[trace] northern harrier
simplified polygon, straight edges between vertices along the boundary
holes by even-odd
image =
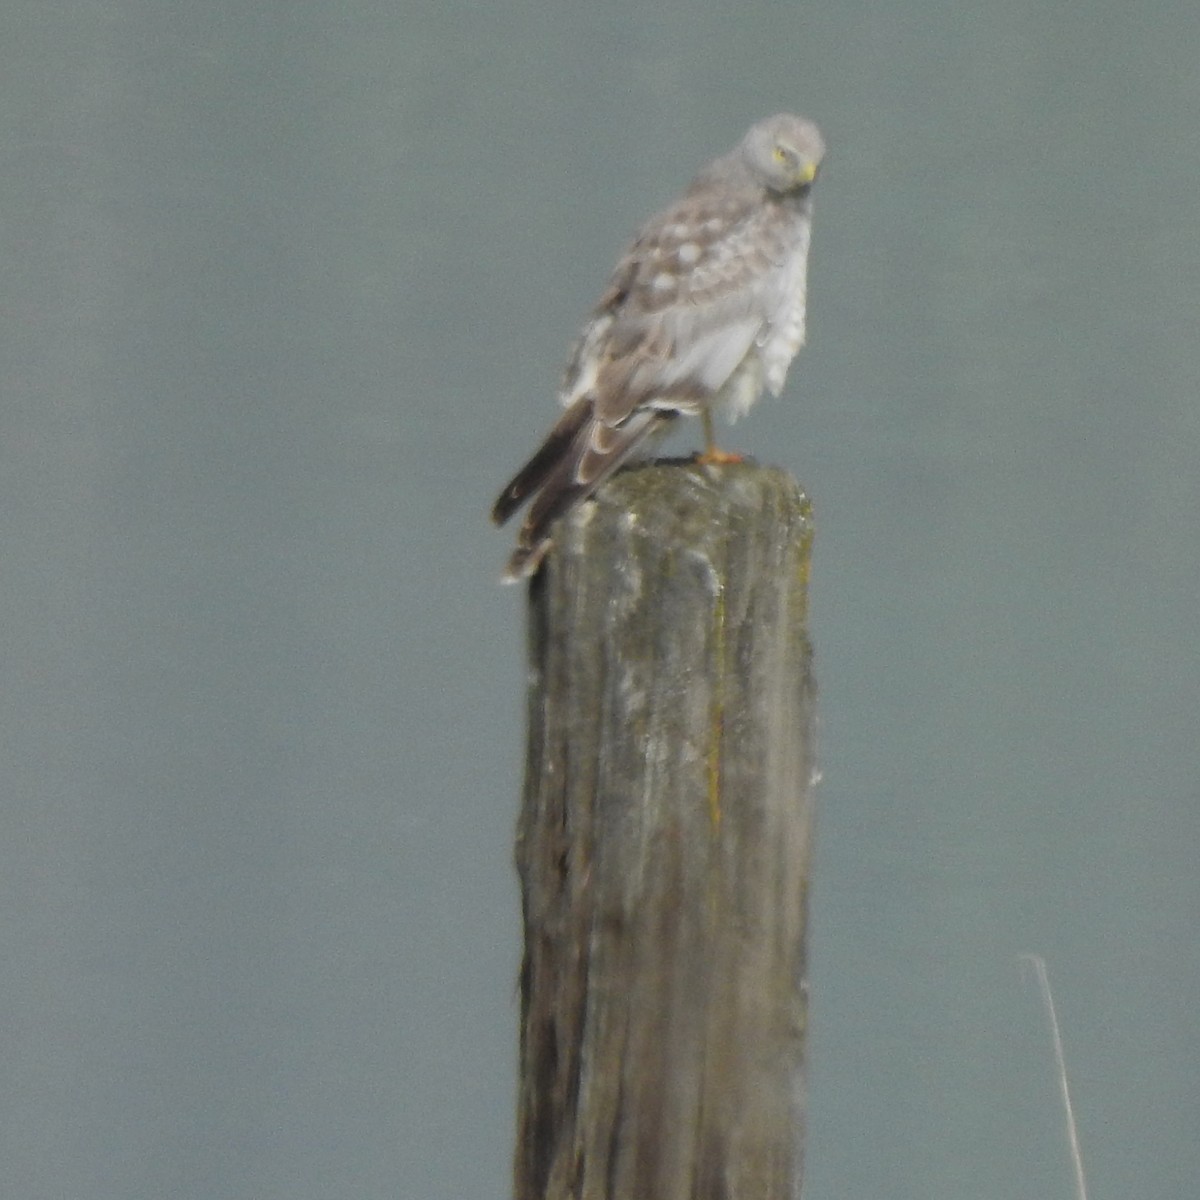
[[[713,444],[711,409],[721,406],[733,419],[747,411],[765,387],[774,395],[781,393],[788,368],[805,336],[806,276],[812,206],[811,192],[824,152],[824,141],[812,121],[782,113],[754,124],[733,151],[708,163],[677,202],[646,223],[621,259],[600,302],[574,348],[558,397],[565,410],[535,454],[503,490],[491,511],[494,522],[503,523],[531,496],[533,501],[504,574],[511,582],[534,573],[549,546],[552,521],[588,496],[645,441],[681,413],[703,417],[708,461],[729,461]]]

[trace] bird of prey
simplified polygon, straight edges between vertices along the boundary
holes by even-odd
[[[732,419],[746,412],[766,387],[776,397],[805,335],[806,279],[812,208],[811,191],[826,147],[816,126],[808,119],[781,113],[754,124],[732,151],[706,164],[679,199],[644,225],[620,260],[599,303],[575,345],[558,396],[565,410],[536,452],[505,487],[493,506],[492,519],[500,525],[528,500],[533,500],[504,575],[509,582],[534,574],[549,546],[554,519],[587,497],[645,442],[680,414],[702,416],[707,448],[700,461],[732,461],[713,444],[712,409],[721,407]]]

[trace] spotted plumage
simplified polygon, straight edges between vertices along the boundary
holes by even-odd
[[[721,407],[733,418],[745,413],[764,389],[780,394],[789,364],[804,341],[807,261],[811,219],[811,191],[825,148],[815,124],[784,113],[753,125],[735,149],[705,166],[678,201],[645,225],[620,260],[606,290],[572,352],[558,397],[565,410],[533,457],[509,483],[493,506],[492,519],[502,524],[530,497],[533,502],[504,575],[511,581],[534,573],[550,544],[550,527],[557,517],[583,499],[656,432],[679,414],[703,415],[712,457],[710,411]]]

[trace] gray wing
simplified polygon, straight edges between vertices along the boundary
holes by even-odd
[[[764,201],[761,189],[728,190],[715,187],[692,192],[646,227],[623,258],[589,326],[585,329],[566,377],[560,398],[566,406],[587,392],[595,396],[597,418],[609,424],[618,424],[643,404],[675,411],[695,411],[717,395],[771,321],[781,301],[781,286],[792,228],[792,213]]]

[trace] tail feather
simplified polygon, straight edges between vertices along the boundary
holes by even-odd
[[[543,486],[548,478],[555,470],[582,428],[590,422],[593,407],[590,397],[583,396],[566,409],[530,460],[522,467],[502,491],[493,506],[491,514],[493,523],[503,525],[521,505],[536,491]]]
[[[636,410],[628,420],[616,428],[596,422],[587,399],[587,411],[569,441],[559,435],[558,425],[539,451],[503,493],[494,510],[509,515],[534,489],[538,492],[517,537],[517,544],[504,573],[505,581],[512,582],[534,574],[550,545],[549,529],[556,519],[588,496],[637,450],[638,446],[675,415],[670,411],[645,408]],[[526,490],[512,505],[502,504],[514,490],[514,484],[536,477],[537,482]]]

